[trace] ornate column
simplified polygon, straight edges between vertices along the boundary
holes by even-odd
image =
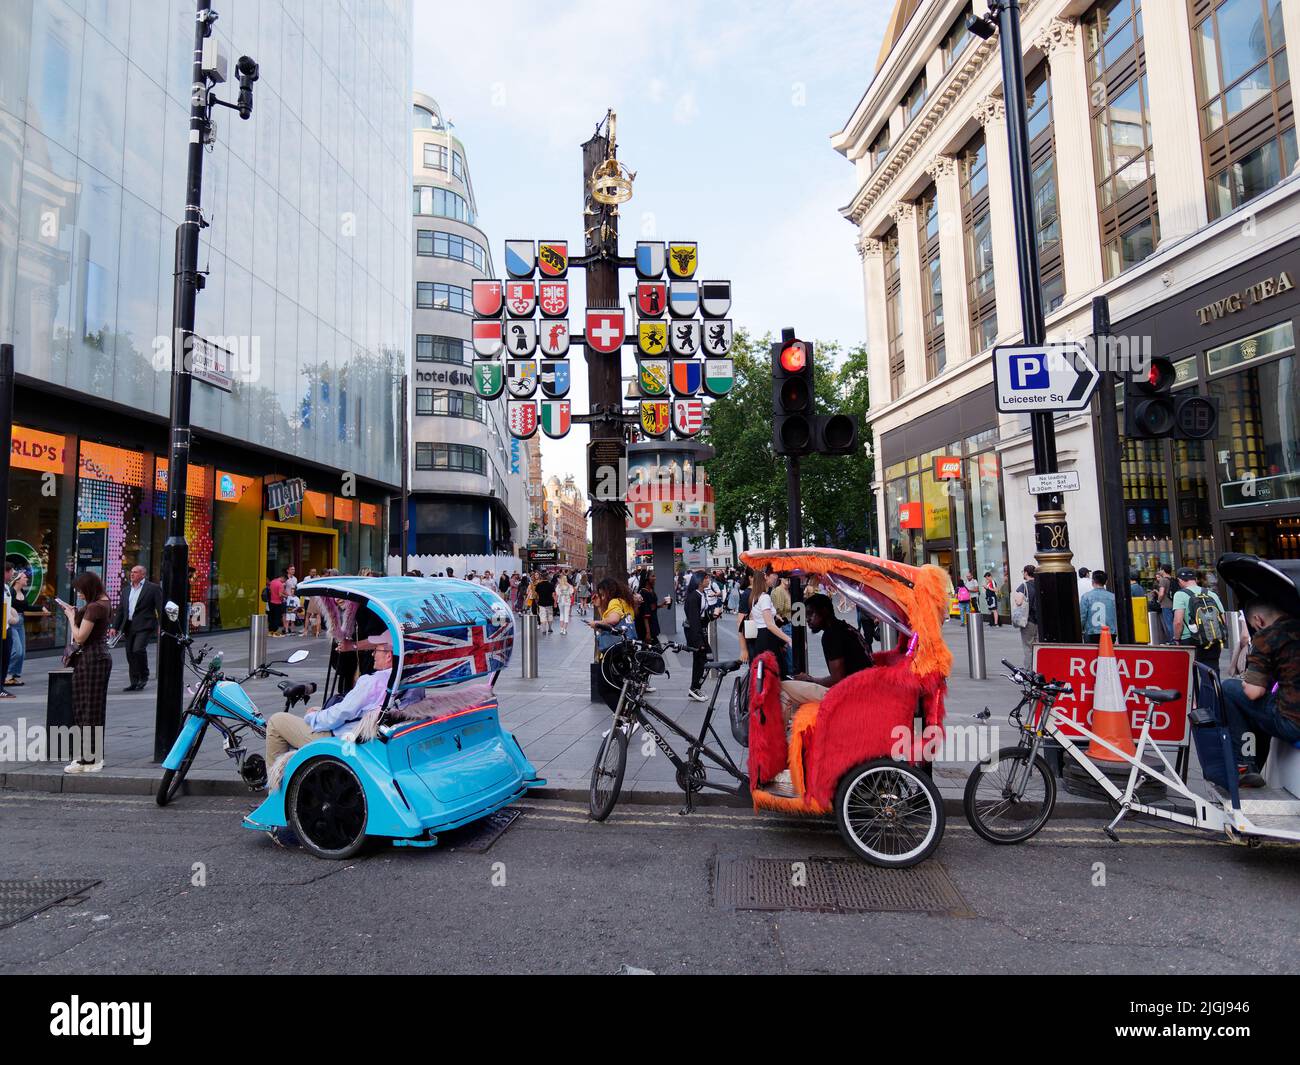
[[[890,214],[896,222],[899,243],[900,291],[900,312],[905,363],[905,391],[910,392],[924,384],[926,375],[922,321],[923,308],[920,284],[920,254],[915,205],[906,201],[899,201],[890,208]]]
[[[1055,146],[1055,164],[1067,299],[1087,293],[1101,284],[1103,274],[1086,65],[1077,20],[1053,18],[1032,42],[1046,56],[1052,72],[1050,86]]]
[[[957,160],[951,156],[939,155],[926,165],[925,170],[934,181],[938,202],[940,234],[940,263],[943,303],[946,362],[950,366],[970,358],[970,336],[968,326],[968,302],[965,242],[962,219],[960,181],[958,175]]]
[[[1182,237],[1208,224],[1208,215],[1194,73],[1191,52],[1191,32],[1185,3],[1143,4],[1144,37],[1143,46],[1146,50],[1148,107],[1151,124],[1161,242]],[[1295,4],[1283,4],[1284,11]]]
[[[863,264],[869,362],[870,408],[875,409],[890,403],[888,340],[883,255],[883,245],[881,241],[862,236],[855,245]]]
[[[1004,103],[1000,96],[989,95],[977,104],[973,116],[985,130],[990,215],[999,340],[1019,336],[1021,331],[1020,293],[1014,235],[1008,142]]]

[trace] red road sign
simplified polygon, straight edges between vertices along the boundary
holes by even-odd
[[[1115,655],[1135,740],[1149,714],[1153,715],[1150,738],[1161,744],[1185,744],[1188,739],[1188,716],[1193,690],[1194,651],[1189,647],[1115,646]],[[1074,692],[1056,702],[1056,707],[1063,715],[1090,728],[1095,683],[1094,679],[1098,648],[1093,645],[1059,644],[1038,644],[1034,652],[1034,669],[1052,680],[1069,682]],[[1182,700],[1153,706],[1147,699],[1132,695],[1134,690],[1147,687],[1168,688],[1183,693]],[[1073,739],[1080,734],[1062,725],[1062,731]]]

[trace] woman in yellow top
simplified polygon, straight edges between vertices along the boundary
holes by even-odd
[[[613,630],[634,616],[633,596],[626,584],[611,577],[606,577],[600,581],[596,587],[593,601],[596,605],[597,618],[591,619],[586,622],[593,629],[607,631]]]

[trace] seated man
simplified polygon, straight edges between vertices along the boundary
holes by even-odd
[[[1257,600],[1246,607],[1245,616],[1254,634],[1245,669],[1240,678],[1230,678],[1222,682],[1226,719],[1238,756],[1241,787],[1263,787],[1265,782],[1259,771],[1260,763],[1254,747],[1248,756],[1243,745],[1243,732],[1262,733],[1288,743],[1300,742],[1300,620],[1290,616],[1271,603]]]
[[[373,649],[375,671],[360,677],[351,689],[326,707],[314,710],[308,706],[302,718],[284,711],[275,714],[269,719],[266,735],[266,760],[268,768],[273,766],[277,758],[289,751],[301,748],[313,740],[352,731],[365,713],[382,705],[393,665],[392,636],[386,632],[381,635],[369,637],[365,644]]]
[[[833,602],[828,595],[817,593],[804,600],[806,625],[812,632],[821,634],[823,655],[830,671],[827,677],[815,678],[804,672],[781,683],[782,712],[788,727],[799,706],[808,702],[820,702],[832,687],[849,676],[872,665],[871,655],[858,631],[835,615]]]

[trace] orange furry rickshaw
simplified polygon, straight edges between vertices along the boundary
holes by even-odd
[[[820,815],[834,813],[845,843],[859,856],[876,865],[902,867],[916,864],[934,851],[942,836],[945,822],[942,798],[931,777],[927,752],[942,736],[945,691],[953,657],[942,638],[941,623],[952,590],[948,573],[933,565],[918,567],[828,547],[744,552],[740,558],[748,567],[819,577],[840,610],[856,608],[890,627],[899,635],[895,644],[873,654],[873,666],[850,675],[832,687],[821,702],[806,702],[796,710],[788,737],[781,711],[779,670],[773,653],[765,652],[752,660],[749,690],[749,780],[754,808]],[[789,784],[774,779],[788,768]]]

